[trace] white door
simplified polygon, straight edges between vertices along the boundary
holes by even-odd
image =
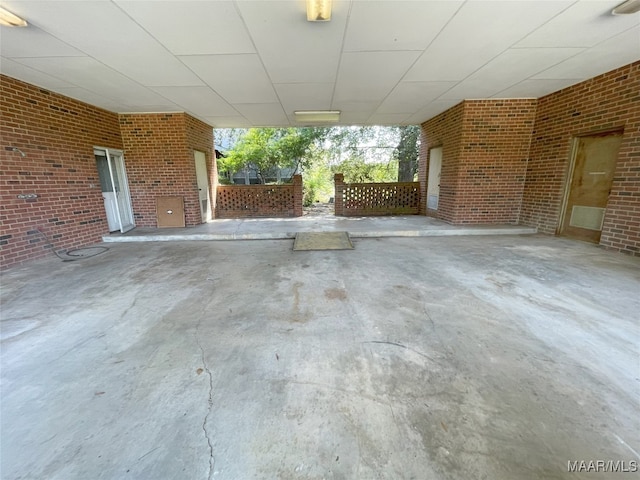
[[[199,197],[201,212],[201,219],[203,223],[211,219],[211,213],[209,189],[209,178],[206,161],[206,156],[204,152],[195,150],[194,154],[197,182],[199,193]]]
[[[102,191],[109,230],[114,231],[119,230],[124,233],[134,228],[135,226],[130,196],[122,152],[108,149],[101,149],[95,148],[94,153],[97,163],[98,173]]]
[[[442,147],[431,148],[429,152],[429,162],[427,190],[427,209],[437,210],[439,198],[440,182],[442,162]]]

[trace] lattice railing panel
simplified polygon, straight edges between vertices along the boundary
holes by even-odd
[[[416,182],[402,182],[400,183],[360,183],[344,184],[343,191],[344,215],[383,215],[406,214],[419,214],[420,184]]]
[[[217,216],[221,218],[254,217],[273,217],[294,216],[294,185],[289,185],[222,185],[217,187],[217,201],[216,206]]]

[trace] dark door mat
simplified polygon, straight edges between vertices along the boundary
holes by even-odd
[[[341,232],[300,232],[296,234],[293,249],[295,251],[330,250],[344,250],[355,249],[350,239],[348,232],[343,231]]]

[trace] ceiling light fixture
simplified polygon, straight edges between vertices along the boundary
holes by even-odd
[[[312,22],[323,21],[331,21],[331,6],[332,0],[306,0],[307,20]]]
[[[640,11],[640,0],[627,0],[614,8],[611,13],[613,15],[631,14],[636,13]]]
[[[335,122],[339,121],[341,111],[320,110],[322,111],[295,111],[294,114],[297,121],[303,123],[320,123]]]
[[[29,24],[25,20],[12,13],[8,11],[2,7],[0,7],[0,25],[12,27],[25,27]]]

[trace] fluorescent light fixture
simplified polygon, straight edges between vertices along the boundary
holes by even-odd
[[[636,13],[640,11],[640,0],[627,0],[614,8],[611,13],[614,15],[631,14]]]
[[[25,27],[29,24],[25,20],[19,17],[8,11],[2,7],[0,7],[0,25],[12,27]]]
[[[318,123],[335,122],[339,121],[340,115],[340,111],[320,110],[322,111],[295,111],[294,113],[296,121],[304,123]]]
[[[331,4],[332,0],[306,0],[307,18],[308,21],[316,22],[317,21],[329,21],[331,18]]]

